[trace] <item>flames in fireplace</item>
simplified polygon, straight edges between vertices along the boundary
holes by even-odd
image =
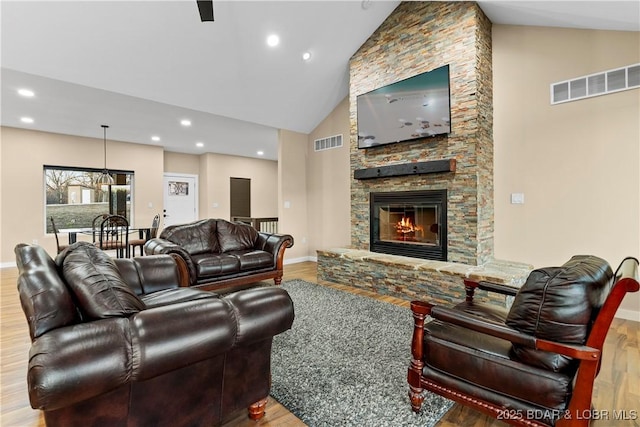
[[[422,233],[424,227],[418,226],[413,223],[411,218],[403,216],[401,220],[397,222],[395,228],[398,235],[401,240],[407,240],[407,238],[411,238],[415,237],[416,232]]]

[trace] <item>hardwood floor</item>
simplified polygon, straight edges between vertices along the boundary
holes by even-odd
[[[0,305],[1,321],[0,353],[2,368],[0,379],[1,383],[1,409],[0,424],[4,427],[44,427],[44,421],[39,411],[30,408],[26,387],[26,372],[28,352],[30,345],[27,324],[20,306],[16,288],[17,268],[0,269]],[[640,323],[625,320],[615,319],[606,341],[601,371],[597,379],[594,397],[594,408],[602,410],[623,410],[632,415],[633,410],[640,418]],[[273,399],[269,398],[265,417],[257,422],[250,420],[243,411],[226,423],[225,427],[237,426],[244,427],[262,426],[275,427],[297,427],[306,425]],[[301,279],[408,307],[409,302],[386,296],[381,296],[346,286],[317,281],[316,264],[312,262],[286,265],[284,280]],[[498,427],[506,425],[460,405],[455,405],[436,426],[439,427]],[[594,421],[591,427],[627,427],[638,426],[639,420],[603,420]],[[407,365],[410,357],[410,343],[407,343]]]

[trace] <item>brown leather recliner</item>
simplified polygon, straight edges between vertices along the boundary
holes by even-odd
[[[180,275],[180,258],[164,255],[114,260],[90,243],[79,242],[66,249],[54,261],[40,246],[20,244],[14,248],[19,269],[18,286],[22,307],[28,321],[31,340],[27,378],[31,407],[43,410],[47,426],[210,426],[219,424],[243,408],[249,408],[250,417],[257,419],[263,415],[270,388],[271,338],[291,327],[294,317],[292,301],[285,289],[273,287],[257,288],[232,293],[222,297],[214,293],[186,287],[188,280]]]
[[[626,258],[614,274],[606,261],[593,256],[575,256],[562,266],[534,270],[519,291],[493,283],[465,281],[467,296],[465,301],[452,308],[438,307],[422,301],[413,301],[414,331],[412,341],[412,359],[408,371],[409,395],[414,411],[419,411],[424,397],[422,392],[426,389],[513,425],[530,426],[587,426],[590,420],[593,385],[599,369],[604,341],[615,313],[626,292],[638,292],[638,260]],[[509,311],[474,300],[475,289],[497,292],[515,297]],[[424,323],[428,315],[433,320]]]
[[[219,291],[223,289],[229,290],[244,285],[272,278],[276,285],[280,285],[283,275],[284,252],[286,248],[292,247],[294,242],[292,235],[259,232],[251,226],[240,222],[231,222],[221,219],[204,219],[190,223],[168,226],[161,233],[159,237],[151,239],[144,245],[145,254],[176,254],[183,258],[186,264],[191,286],[203,289]]]

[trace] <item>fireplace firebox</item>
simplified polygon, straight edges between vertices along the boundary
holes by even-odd
[[[374,252],[428,259],[443,261],[447,261],[447,190],[421,190],[419,191],[377,192],[370,193],[370,250]]]

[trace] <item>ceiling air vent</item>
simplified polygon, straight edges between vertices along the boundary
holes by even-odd
[[[551,104],[557,104],[621,91],[640,87],[640,64],[636,64],[625,67],[606,71],[551,84]]]
[[[314,149],[316,152],[330,149],[342,147],[343,145],[343,139],[342,134],[337,135],[315,140],[314,143]]]

